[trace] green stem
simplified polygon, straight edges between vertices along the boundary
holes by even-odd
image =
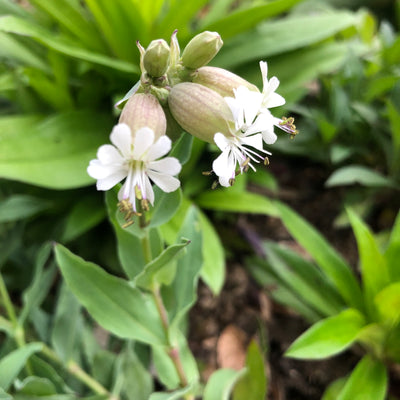
[[[48,345],[43,344],[42,353],[48,358],[59,365],[64,368],[72,375],[83,383],[89,388],[93,390],[96,394],[103,395],[107,395],[110,400],[118,400],[118,397],[112,396],[111,393],[98,382],[85,372],[76,362],[71,360],[65,364],[52,349],[47,346]]]

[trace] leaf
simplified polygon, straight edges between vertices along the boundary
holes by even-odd
[[[35,376],[29,376],[23,380],[20,387],[18,389],[18,395],[31,396],[51,396],[57,394],[56,389],[53,383],[49,379]]]
[[[220,293],[225,280],[225,258],[223,246],[216,230],[205,214],[199,211],[199,220],[203,237],[203,265],[200,274],[202,279],[216,296]]]
[[[375,359],[370,355],[366,355],[357,365],[353,372],[352,372],[340,394],[337,398],[337,400],[384,400],[386,396],[388,382],[388,378],[386,368],[380,361]]]
[[[105,136],[111,127],[111,120],[109,116],[100,115],[90,111],[73,111],[52,115],[45,118],[38,115],[16,116],[8,116],[0,117],[0,136],[2,144],[0,151],[0,177],[12,179],[53,189],[69,189],[84,186],[93,182],[92,178],[87,174],[86,169],[90,160],[95,156],[97,148],[105,141]]]
[[[183,165],[189,160],[191,153],[192,150],[193,136],[185,132],[184,131],[174,145],[169,155],[169,156],[177,158],[181,164],[182,165]]]
[[[246,369],[244,369],[237,371],[230,369],[219,369],[213,373],[207,383],[204,391],[203,400],[229,400],[230,396],[235,385],[246,373]]]
[[[393,225],[388,246],[384,255],[386,262],[391,281],[400,281],[400,270],[398,267],[398,261],[400,258],[400,212],[399,212]]]
[[[400,320],[400,282],[390,284],[377,293],[374,299],[374,302],[382,319],[382,323],[388,323],[393,325],[397,324]]]
[[[325,391],[321,400],[337,400],[339,394],[343,388],[345,384],[347,379],[345,378],[340,378],[329,384],[329,385],[327,389]]]
[[[156,281],[157,283],[156,274],[162,272],[162,269],[168,267],[168,264],[177,257],[182,250],[189,244],[190,244],[190,240],[182,238],[181,243],[173,245],[168,247],[158,256],[145,266],[144,270],[139,274],[136,277],[134,281],[136,286],[140,287],[144,289],[151,289]]]
[[[257,60],[288,52],[320,42],[334,35],[344,29],[355,24],[356,20],[355,14],[344,11],[338,11],[323,15],[319,14],[315,15],[296,15],[272,22],[268,22],[258,28],[257,31],[249,31],[228,42],[212,62],[217,65],[223,68],[230,67],[234,67],[252,60]]]
[[[41,343],[30,343],[15,350],[3,357],[0,361],[0,386],[3,390],[7,391],[10,386],[25,365],[30,356],[35,353],[41,351],[43,347]]]
[[[52,204],[48,201],[34,196],[20,194],[16,194],[9,197],[4,200],[0,203],[0,223],[15,221],[22,219],[28,218],[32,216],[36,215],[45,210],[49,208]]]
[[[57,51],[71,57],[108,67],[119,71],[133,73],[139,73],[139,68],[135,65],[126,61],[114,59],[105,55],[91,51],[84,47],[77,41],[70,39],[67,35],[56,34],[28,20],[19,18],[14,16],[4,16],[0,18],[0,31],[13,33],[19,35],[31,37],[35,40],[49,48]]]
[[[150,211],[149,216],[150,220],[149,227],[156,227],[161,225],[170,220],[177,211],[181,203],[182,197],[182,193],[180,188],[170,193],[163,192],[158,186],[154,187],[155,201],[155,206]]]
[[[201,207],[208,209],[232,212],[241,212],[255,214],[263,214],[271,216],[277,216],[277,211],[273,202],[269,199],[263,196],[254,193],[244,192],[237,192],[221,189],[222,190],[209,191],[202,194],[195,199],[197,204]]]
[[[148,400],[180,400],[182,399],[184,395],[192,393],[194,389],[193,390],[193,385],[171,392],[168,393],[164,392],[156,392],[152,394],[151,395]]]
[[[357,338],[357,336],[365,324],[364,316],[354,309],[348,309],[335,316],[330,317],[316,323],[304,333],[290,346],[285,355],[292,358],[321,359],[340,353],[352,345]]]
[[[396,183],[392,180],[373,170],[363,166],[353,165],[350,165],[336,169],[328,179],[325,184],[327,187],[331,187],[345,185],[352,185],[358,183],[365,186],[370,187],[397,187]]]
[[[56,260],[69,287],[73,293],[98,323],[111,332],[120,337],[136,340],[151,344],[166,344],[166,338],[154,303],[137,289],[133,287],[126,281],[109,274],[93,263],[87,262],[72,253],[58,243],[55,247]]]
[[[278,0],[276,1],[272,1],[266,4],[262,4],[242,9],[237,10],[226,16],[213,22],[206,26],[202,24],[202,30],[218,31],[222,38],[225,40],[242,32],[248,31],[255,26],[266,19],[277,15],[286,11],[297,3],[298,3],[302,0]]]
[[[235,386],[233,393],[233,400],[264,400],[267,392],[267,381],[264,363],[264,358],[257,343],[253,339],[248,348],[246,360],[246,372],[239,380]]]
[[[309,252],[325,275],[349,305],[360,310],[364,309],[363,301],[363,297],[358,283],[351,271],[350,267],[343,259],[328,243],[317,230],[295,212],[288,207],[280,203],[276,203],[278,209],[283,223],[290,233],[298,242],[302,246]]]
[[[367,226],[351,209],[347,209],[347,213],[349,217],[354,233],[356,237],[360,261],[361,275],[366,294],[366,297],[369,307],[372,307],[373,299],[377,293],[390,283],[390,279],[385,260],[379,249],[378,245],[371,232]],[[369,311],[373,312],[371,308]]]
[[[5,392],[1,387],[0,390],[0,400],[13,400],[13,397],[9,394]]]

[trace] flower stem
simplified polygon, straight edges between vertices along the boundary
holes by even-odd
[[[52,349],[47,346],[48,345],[43,344],[42,353],[51,360],[67,370],[68,372],[83,383],[89,388],[93,390],[96,394],[103,395],[107,395],[108,399],[113,400],[118,400],[118,397],[112,396],[110,392],[105,388],[97,381],[89,375],[74,361],[69,361],[65,364]]]

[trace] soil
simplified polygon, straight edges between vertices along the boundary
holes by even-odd
[[[267,294],[266,290],[258,285],[246,270],[245,256],[254,253],[263,256],[261,241],[266,239],[284,243],[305,256],[304,250],[291,238],[279,219],[264,216],[240,215],[217,228],[224,243],[231,253],[227,263],[227,277],[222,293],[216,298],[204,284],[199,286],[197,303],[190,313],[190,325],[189,343],[196,358],[203,365],[202,377],[205,382],[216,368],[228,367],[238,369],[244,366],[246,349],[250,341],[255,338],[266,351],[266,369],[269,380],[268,400],[320,400],[327,386],[335,380],[348,374],[360,359],[359,355],[349,351],[336,357],[321,361],[301,361],[283,357],[284,352],[289,346],[309,325],[303,318],[291,310],[273,301]],[[281,162],[275,158],[271,168],[279,183],[279,192],[275,195],[298,212],[317,228],[355,269],[358,257],[357,248],[351,229],[333,229],[333,221],[341,210],[344,192],[336,189],[325,189],[324,184],[330,172],[319,165],[310,164],[305,166],[301,159],[301,170],[286,165],[287,160]],[[400,379],[392,379],[391,391],[393,395],[400,386]],[[251,190],[271,195],[258,187],[252,187]],[[375,215],[380,215],[383,211],[376,208]],[[383,204],[382,209],[391,204]]]

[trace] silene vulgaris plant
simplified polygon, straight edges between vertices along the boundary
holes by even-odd
[[[299,337],[287,350],[286,356],[306,360],[318,360],[333,356],[351,348],[362,357],[350,375],[334,382],[325,393],[323,399],[351,400],[355,399],[372,400],[385,400],[388,394],[390,372],[400,360],[400,214],[398,214],[386,246],[382,249],[369,228],[351,209],[346,210],[358,244],[360,284],[357,275],[350,266],[312,226],[287,206],[279,205],[279,213],[285,226],[291,234],[313,259],[315,263],[284,247],[271,242],[266,242],[264,247],[266,255],[266,260],[254,260],[250,262],[250,268],[260,283],[273,288],[271,294],[276,300],[293,308],[314,324]]]
[[[151,354],[151,361],[142,362],[146,367],[153,365],[156,377],[169,392],[150,395],[153,391],[151,383],[146,389],[151,399],[194,399],[199,396],[205,399],[222,398],[222,393],[243,393],[244,384],[255,377],[260,381],[254,395],[261,400],[266,396],[266,381],[262,357],[255,342],[249,348],[248,367],[241,371],[218,370],[209,380],[205,388],[201,385],[197,365],[185,339],[185,318],[196,297],[196,287],[203,263],[201,217],[195,206],[186,207],[178,228],[168,223],[180,208],[181,196],[179,174],[183,164],[188,161],[193,137],[213,145],[221,151],[204,174],[210,177],[210,188],[234,186],[236,176],[269,163],[269,146],[276,142],[275,126],[293,136],[297,133],[293,118],[276,118],[269,109],[285,104],[285,99],[276,92],[280,81],[275,77],[268,79],[267,62],[260,62],[263,85],[261,92],[257,87],[227,70],[205,65],[217,54],[223,43],[216,32],[203,32],[194,37],[181,53],[175,30],[169,46],[164,40],[154,40],[145,50],[139,43],[141,75],[140,80],[116,106],[122,109],[118,122],[110,134],[111,144],[103,144],[87,168],[88,174],[96,180],[97,190],[105,191],[108,214],[116,234],[118,254],[125,277],[111,275],[102,268],[78,257],[60,244],[55,245],[56,259],[68,287],[97,323],[116,336]],[[81,380],[97,393],[117,398],[125,396],[122,384],[111,389],[100,387],[90,378]],[[175,243],[168,246],[171,236],[175,238]]]

